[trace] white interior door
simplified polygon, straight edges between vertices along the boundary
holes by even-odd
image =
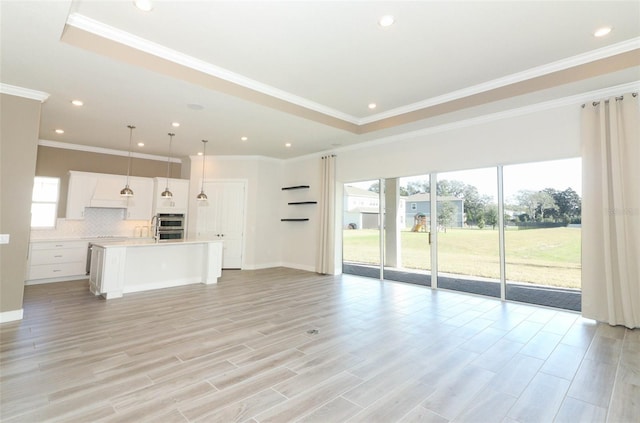
[[[245,205],[245,195],[246,183],[242,181],[222,181],[218,182],[205,182],[204,190],[209,200],[200,206],[198,211],[197,232],[198,239],[214,239],[223,241],[223,268],[242,268],[242,263]]]

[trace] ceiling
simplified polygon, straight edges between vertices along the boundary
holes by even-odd
[[[188,156],[202,150],[201,139],[208,139],[207,155],[257,155],[286,158],[343,148],[355,144],[619,85],[640,82],[640,1],[386,1],[155,1],[151,12],[142,12],[130,1],[0,1],[1,26],[1,74],[3,91],[16,86],[49,94],[42,107],[40,140],[125,150],[129,149],[129,124],[134,124],[133,142],[145,142],[144,147],[133,146],[136,152],[167,156],[170,132],[174,132],[172,156]],[[389,27],[380,27],[378,18],[393,14],[396,23]],[[607,25],[614,29],[601,39],[593,36],[595,29]],[[80,108],[70,104],[75,98],[85,102]]]

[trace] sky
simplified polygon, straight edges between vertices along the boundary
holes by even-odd
[[[537,191],[547,188],[553,188],[562,191],[570,187],[581,196],[582,192],[582,181],[581,158],[575,158],[542,162],[504,166],[504,193],[507,203],[519,190],[530,190]],[[496,167],[479,169],[463,171],[438,173],[438,179],[457,180],[477,187],[480,194],[492,196],[497,201],[497,172]],[[350,184],[367,190],[373,181]],[[411,180],[424,180],[424,177],[401,178],[401,183],[405,183]]]

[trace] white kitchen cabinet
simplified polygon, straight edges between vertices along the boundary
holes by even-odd
[[[219,240],[223,242],[223,255],[222,268],[242,268],[242,261],[246,198],[245,193],[247,184],[243,181],[222,181],[220,182],[205,182],[204,187],[208,200],[199,204],[197,210],[197,238]]]
[[[82,278],[86,277],[86,263],[88,247],[88,241],[74,241],[57,241],[35,242],[31,243],[29,249],[28,272],[26,284],[33,284],[65,280]]]
[[[167,188],[167,178],[154,178],[153,215],[160,213],[179,213],[186,214],[187,212],[189,197],[189,180],[177,179],[169,178],[168,183],[169,189],[173,195],[171,199],[162,198],[161,194]]]
[[[84,172],[69,171],[69,181],[67,197],[66,212],[66,219],[71,220],[79,220],[84,219],[85,208],[90,206],[90,203],[93,196],[97,181],[97,175]]]
[[[129,177],[129,185],[135,196],[127,198],[125,218],[131,220],[150,220],[152,216],[153,190],[154,186],[153,179],[141,177]],[[126,175],[123,180],[126,182]]]

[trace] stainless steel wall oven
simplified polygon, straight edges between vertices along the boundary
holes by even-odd
[[[155,233],[156,240],[161,241],[178,241],[184,239],[185,223],[185,218],[184,214],[171,213],[169,214],[157,214],[156,218]]]

